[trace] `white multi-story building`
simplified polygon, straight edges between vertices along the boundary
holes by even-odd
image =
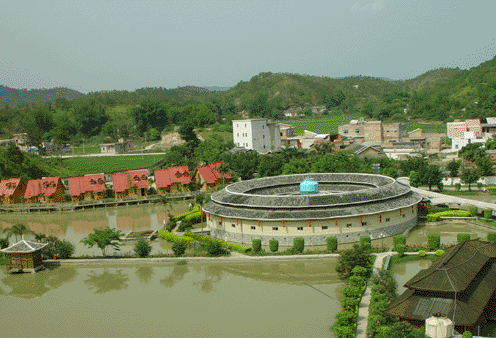
[[[255,118],[257,119],[233,120],[233,140],[236,146],[251,150],[255,150],[260,153],[279,151],[281,147],[280,129],[278,124],[271,123],[265,118]]]
[[[452,152],[458,151],[462,148],[469,144],[474,143],[484,143],[493,137],[492,136],[490,128],[485,127],[491,125],[487,123],[481,124],[481,121],[478,119],[468,119],[463,122],[453,122],[447,123],[447,136],[451,139],[452,143]],[[492,118],[488,118],[492,122]]]

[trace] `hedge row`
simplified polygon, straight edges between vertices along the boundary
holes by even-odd
[[[177,235],[164,230],[159,230],[158,232],[158,236],[166,240],[167,241],[175,243],[176,242],[183,242],[189,245],[190,246],[199,246],[200,242],[190,237],[186,236]]]
[[[472,214],[468,211],[464,210],[450,210],[446,211],[443,211],[435,213],[429,214],[427,216],[427,220],[430,221],[437,221],[442,217],[470,217],[471,215]]]
[[[381,270],[378,275],[371,278],[371,298],[369,308],[369,313],[367,331],[367,337],[400,337],[425,338],[425,331],[424,327],[417,329],[411,323],[398,321],[396,318],[384,315],[383,312],[397,296],[396,291],[396,282],[390,272],[386,270]]]
[[[203,242],[209,242],[213,240],[219,241],[222,245],[223,247],[227,247],[227,246],[231,247],[231,249],[241,253],[246,253],[246,252],[251,250],[252,249],[248,246],[244,246],[239,244],[227,242],[220,241],[204,235],[196,234],[189,232],[185,232],[185,236],[195,239],[196,241]]]
[[[200,212],[200,205],[196,205],[189,210],[189,211],[182,214],[177,215],[172,218],[176,221],[178,221],[182,219],[191,214],[197,213]]]

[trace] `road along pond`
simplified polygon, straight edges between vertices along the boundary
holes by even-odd
[[[313,260],[261,262],[161,264],[133,266],[125,265],[97,265],[71,266],[65,265],[32,274],[5,274],[5,266],[0,266],[0,309],[9,309],[2,312],[2,335],[22,337],[33,336],[68,336],[72,337],[109,336],[133,337],[147,335],[183,337],[217,337],[221,336],[244,337],[264,336],[277,337],[333,337],[330,327],[334,322],[334,317],[341,309],[340,301],[344,284],[335,273],[336,259]]]

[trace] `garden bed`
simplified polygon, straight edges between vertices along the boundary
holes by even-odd
[[[159,230],[146,230],[144,231],[132,231],[126,234],[122,239],[123,242],[139,240],[140,239],[144,239],[150,241],[155,238],[157,237],[158,231]]]

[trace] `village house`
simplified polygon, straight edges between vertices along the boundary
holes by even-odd
[[[159,193],[163,194],[167,193],[182,192],[189,192],[189,185],[191,181],[189,170],[187,166],[178,166],[174,167],[170,167],[167,169],[159,169],[154,171],[155,181],[156,186]]]
[[[92,174],[79,177],[71,177],[68,179],[69,191],[73,202],[77,202],[83,200],[102,200],[104,197],[105,185],[105,181],[104,174]]]
[[[351,144],[342,149],[344,151],[350,151],[356,155],[356,156],[362,160],[366,158],[368,159],[377,158],[387,158],[387,157],[382,148],[383,147],[361,144]]]
[[[21,203],[23,199],[26,188],[26,184],[19,178],[13,178],[9,179],[0,181],[0,199],[2,203],[6,204],[10,204]]]
[[[493,134],[496,129],[496,118],[486,118],[486,123],[481,123],[481,120],[477,119],[468,119],[463,122],[458,121],[447,123],[447,137],[451,139],[452,146],[452,151],[454,152],[458,151],[465,146],[472,143],[486,143],[488,140],[493,138]]]
[[[296,136],[296,128],[293,126],[286,124],[281,123],[279,124],[280,134],[280,138],[281,140]]]
[[[496,266],[496,243],[481,241],[477,239],[463,242],[449,249],[428,268],[420,271],[404,285],[407,289],[404,293],[394,300],[384,312],[384,314],[405,320],[417,326],[424,325],[426,319],[430,317],[433,313],[440,312],[452,319],[455,327],[459,332],[471,331],[486,320],[496,316]]]
[[[55,203],[62,202],[65,189],[60,177],[47,177],[45,178],[32,180],[28,181],[24,195],[24,201],[27,203]]]
[[[127,172],[112,174],[113,185],[113,189],[115,192],[116,198],[122,198],[128,196],[147,196],[148,180],[148,175],[147,170],[133,170]]]
[[[382,121],[366,121],[362,118],[355,120],[351,120],[349,124],[340,125],[338,128],[338,133],[343,136],[349,138],[354,139],[354,143],[362,143],[365,141],[375,141],[380,143],[384,141],[395,142],[400,142],[402,138],[407,136],[406,131],[406,126],[401,123],[396,123],[384,125],[383,126]]]
[[[17,147],[19,147],[21,151],[26,151],[27,149],[27,133],[19,133],[14,135],[12,139],[15,143]]]
[[[198,166],[196,172],[194,176],[194,181],[201,184],[200,190],[208,190],[212,188],[219,183],[223,184],[222,174],[218,170],[219,167],[225,163],[223,162],[214,162],[216,163],[211,163],[204,166]],[[229,172],[224,174],[224,183],[228,183],[232,176]]]
[[[446,137],[446,134],[440,133],[424,133],[420,127],[416,129],[407,133],[407,137],[403,138],[401,142],[410,142],[414,145],[417,145],[429,151],[434,152],[438,152],[442,150],[442,139]]]
[[[114,143],[110,143],[100,144],[100,152],[103,153],[123,153],[131,151],[133,148],[133,142],[130,140],[119,139],[119,142]]]

